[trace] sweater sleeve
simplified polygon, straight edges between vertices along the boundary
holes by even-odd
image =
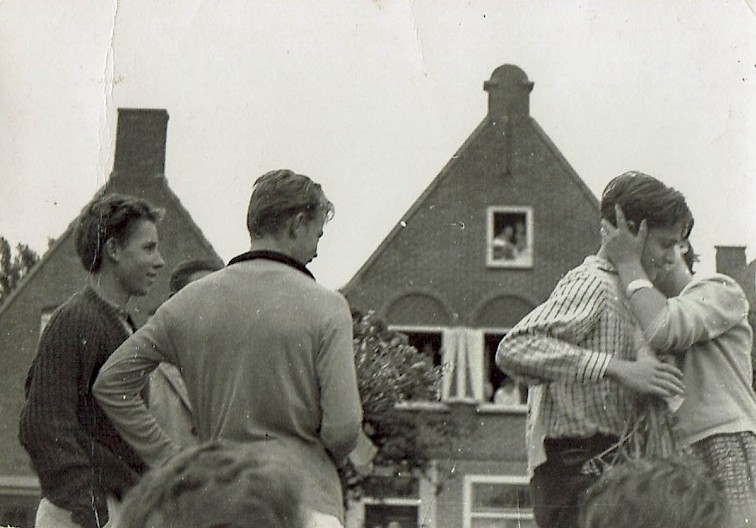
[[[104,498],[96,488],[93,459],[96,442],[86,430],[80,426],[77,412],[80,399],[80,379],[89,377],[84,370],[88,347],[96,347],[97,343],[88,342],[87,335],[79,329],[88,322],[69,312],[61,311],[52,318],[42,335],[28,381],[27,400],[20,416],[19,440],[28,453],[40,480],[43,495],[54,504],[71,512],[78,523],[87,527],[96,525],[95,514],[104,523],[108,516]]]
[[[604,286],[600,279],[589,274],[572,272],[559,282],[547,301],[537,307],[517,324],[500,342],[496,355],[496,363],[499,368],[523,382],[533,384],[562,380],[596,381],[602,378],[612,356],[608,354],[578,346],[596,326],[602,311],[605,307]]]
[[[684,351],[694,343],[712,340],[728,331],[747,317],[748,305],[744,292],[732,278],[724,275],[716,275],[712,277],[692,281],[678,296],[668,299],[665,308],[645,330],[646,336],[652,346],[662,351]]]
[[[328,321],[316,362],[317,373],[320,386],[322,419],[320,436],[325,446],[336,460],[340,459],[349,454],[356,445],[361,428],[362,418],[362,408],[358,389],[354,359],[351,316],[345,300],[339,296],[339,302]]]
[[[180,449],[161,428],[142,397],[142,392],[150,373],[163,361],[175,362],[168,332],[169,320],[163,307],[139,330],[119,347],[110,357],[101,369],[93,387],[93,393],[98,403],[121,435],[150,466],[159,466],[178,453]]]

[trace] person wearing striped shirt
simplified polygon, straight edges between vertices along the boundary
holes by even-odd
[[[577,528],[580,499],[585,491],[599,476],[586,469],[588,462],[616,444],[631,418],[636,394],[649,394],[665,397],[683,394],[682,373],[676,366],[658,361],[651,355],[637,355],[639,330],[616,269],[605,256],[603,247],[561,279],[547,300],[522,319],[499,343],[495,361],[501,370],[529,387],[527,427],[528,471],[536,521],[541,528]],[[641,261],[651,281],[674,262],[677,245],[688,236],[693,224],[692,215],[682,194],[649,175],[632,171],[614,178],[603,191],[600,207],[602,218],[615,223],[615,205],[621,205],[628,220],[638,226],[645,218],[649,229]]]

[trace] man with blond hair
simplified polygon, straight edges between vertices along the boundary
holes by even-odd
[[[121,433],[152,466],[159,466],[180,451],[159,427],[139,396],[145,373],[164,361],[172,362],[181,370],[192,404],[200,441],[219,439],[253,444],[258,453],[287,457],[298,470],[303,504],[311,527],[342,526],[344,515],[343,498],[336,466],[355,447],[360,433],[362,417],[352,345],[352,322],[349,307],[342,295],[318,285],[305,265],[315,258],[324,226],[335,210],[317,182],[287,169],[268,172],[256,181],[249,204],[247,222],[252,250],[231,260],[227,267],[185,288],[162,305],[146,325],[118,349],[102,369],[93,389],[98,401]]]

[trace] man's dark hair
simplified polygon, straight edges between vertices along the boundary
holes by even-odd
[[[262,457],[254,446],[219,440],[215,440],[186,450],[161,467],[151,470],[124,498],[120,527],[125,528],[159,528],[172,526],[187,528],[304,528],[304,514],[296,471],[285,457]]]
[[[684,197],[679,191],[667,186],[652,176],[636,171],[629,171],[611,180],[602,193],[600,208],[602,218],[607,220],[616,227],[615,205],[620,205],[633,232],[637,232],[642,220],[646,220],[649,228],[669,227],[680,225],[682,229],[681,238],[688,238],[693,226],[693,217]]]
[[[174,295],[189,283],[192,275],[196,273],[205,271],[210,272],[214,272],[222,269],[222,265],[218,262],[214,260],[204,259],[193,259],[184,261],[176,266],[171,273],[169,280],[169,291],[170,295]]]
[[[683,259],[687,267],[691,274],[695,273],[694,267],[696,263],[700,262],[700,258],[698,254],[696,254],[692,246],[689,241],[685,241],[684,253],[683,254]]]
[[[706,473],[703,465],[693,460],[678,458],[664,459],[639,459],[630,461],[611,468],[587,491],[581,507],[579,528],[633,528],[637,527],[652,528],[720,528],[726,526],[729,512],[723,493]]]
[[[289,170],[283,169],[271,171],[263,175],[255,182],[248,209],[247,220],[248,231],[253,239],[276,233],[283,227],[288,219],[300,213],[305,213],[310,221],[320,212],[329,220],[333,217],[334,211],[333,204],[327,200],[320,185],[314,182],[308,177]]]
[[[142,220],[158,223],[165,212],[146,201],[132,196],[113,193],[96,197],[86,205],[76,221],[74,234],[76,250],[82,264],[91,274],[100,271],[103,259],[103,250],[108,240],[113,239],[122,244],[128,239],[137,221]]]

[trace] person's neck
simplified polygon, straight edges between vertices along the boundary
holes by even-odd
[[[264,238],[259,238],[251,240],[250,251],[271,251],[280,253],[291,258],[295,258],[292,249],[284,241],[270,237],[266,237]]]
[[[128,302],[131,296],[121,285],[117,278],[112,273],[102,270],[99,272],[89,275],[88,284],[97,294],[100,297],[108,303],[120,309],[125,310]]]

